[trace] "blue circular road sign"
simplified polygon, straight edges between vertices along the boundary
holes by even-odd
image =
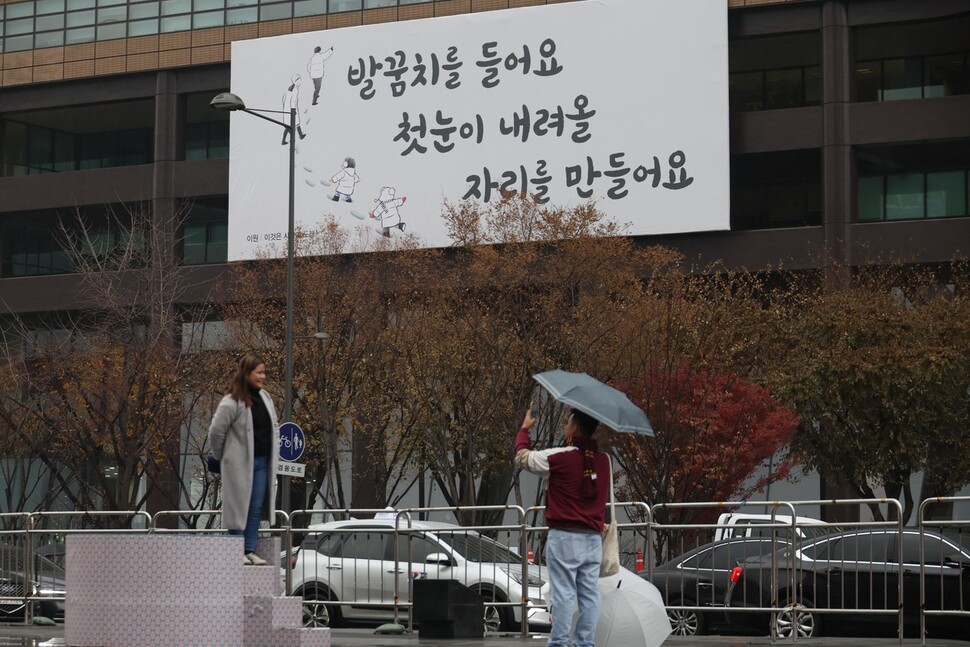
[[[282,460],[290,462],[298,460],[303,454],[305,447],[305,437],[301,428],[296,423],[290,422],[280,425],[280,436],[279,455]]]

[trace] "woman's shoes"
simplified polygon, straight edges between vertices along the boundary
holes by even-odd
[[[247,565],[262,566],[267,565],[268,562],[252,552],[245,554],[244,560],[244,564]]]

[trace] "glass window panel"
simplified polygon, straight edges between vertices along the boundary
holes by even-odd
[[[187,30],[191,29],[191,16],[186,15],[184,16],[179,16],[164,18],[161,19],[161,32],[164,33]]]
[[[187,124],[185,127],[185,160],[198,160],[206,158],[207,150],[207,129],[205,123],[198,123],[194,124]]]
[[[856,86],[857,101],[863,102],[876,101],[881,100],[882,75],[882,61],[859,62],[856,67]]]
[[[149,2],[147,3],[134,4],[129,6],[129,20],[138,20],[150,18],[154,18],[159,16],[159,2]]]
[[[97,14],[97,23],[100,25],[127,21],[127,7],[122,6],[120,7],[113,7],[105,9],[98,9]]]
[[[95,11],[89,10],[70,13],[66,14],[66,26],[69,28],[93,25],[95,21]]]
[[[280,4],[265,5],[260,7],[260,20],[263,21],[286,19],[291,18],[292,10],[292,3],[278,3]]]
[[[123,38],[126,36],[127,26],[124,22],[107,25],[101,25],[97,27],[97,40],[109,40]]]
[[[123,5],[127,4],[127,0],[97,0],[98,7],[113,6],[119,5]]]
[[[227,223],[210,223],[208,234],[207,262],[212,263],[226,262],[227,256],[228,227]]]
[[[223,158],[229,156],[229,121],[223,122],[209,122],[208,158]]]
[[[95,5],[95,0],[67,0],[67,11],[85,9],[93,8]]]
[[[964,94],[968,92],[967,83],[967,78],[963,53],[953,55],[929,57],[925,60],[925,74],[924,97],[937,97]]]
[[[133,37],[151,35],[157,34],[159,30],[159,23],[158,19],[149,19],[147,20],[136,21],[128,23],[128,33],[129,37]]]
[[[36,34],[34,47],[37,49],[60,46],[64,44],[64,33],[62,29],[57,31],[40,33]]]
[[[884,78],[882,100],[887,101],[894,100],[917,99],[922,98],[922,63],[920,58],[907,58],[903,59],[892,59],[883,61],[883,74]]]
[[[332,13],[355,10],[361,10],[361,0],[330,0],[329,5],[330,12]]]
[[[95,27],[83,27],[76,29],[68,29],[65,36],[65,43],[69,45],[95,41]]]
[[[4,38],[4,51],[9,52],[23,51],[33,49],[33,34],[29,35]]]
[[[397,6],[397,0],[364,0],[364,7],[365,9],[386,7]]]
[[[231,9],[227,11],[227,17],[226,24],[231,25],[258,22],[258,7],[249,7],[249,8],[235,9]]]
[[[925,215],[923,185],[925,176],[921,173],[906,173],[887,176],[886,181],[886,209],[885,216],[887,220],[921,218]]]
[[[759,72],[731,73],[729,79],[729,91],[731,111],[754,111],[763,109],[764,105],[763,96],[763,73]]]
[[[258,5],[258,0],[227,0],[227,7],[230,8],[239,7],[254,6]]]
[[[779,109],[799,107],[803,104],[802,91],[803,87],[802,72],[801,68],[769,71],[765,73],[765,109]]]
[[[327,5],[326,0],[301,0],[294,3],[294,17],[317,15],[325,14],[327,11]]]
[[[19,2],[21,3],[8,4],[6,8],[6,19],[9,20],[19,18],[30,17],[34,15],[34,2]]]
[[[224,11],[213,11],[199,14],[194,14],[193,19],[193,28],[196,29],[216,27],[224,25]]]
[[[804,69],[804,106],[817,106],[821,104],[822,86],[822,74],[820,65],[806,68]]]
[[[37,0],[36,5],[36,15],[44,15],[63,12],[65,7],[65,0]]]
[[[74,170],[74,137],[71,133],[55,132],[54,139],[54,170],[59,172],[66,171]]]
[[[962,171],[955,171],[951,172],[935,172],[927,174],[927,185],[926,208],[928,217],[962,216],[966,215],[966,187],[965,183],[966,173]]]
[[[883,219],[884,196],[883,189],[883,176],[877,176],[875,177],[860,177],[858,180],[858,220],[863,222],[868,221],[879,221]]]
[[[33,18],[29,18],[12,21],[7,20],[5,34],[7,36],[11,36],[23,34],[28,34],[34,31],[34,22]]]
[[[35,28],[38,32],[55,30],[64,28],[64,14],[59,14],[55,15],[52,15],[35,18]]]
[[[1,21],[4,17],[5,5],[0,4],[0,19]]]
[[[168,16],[178,14],[189,13],[191,10],[191,0],[162,0],[161,10],[162,16]]]
[[[225,8],[225,0],[193,0],[193,12],[199,12],[210,11]]]

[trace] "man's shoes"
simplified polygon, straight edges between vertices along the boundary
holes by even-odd
[[[245,555],[245,557],[249,565],[260,566],[265,566],[268,562],[254,553],[250,552]]]
[[[244,555],[243,561],[243,565],[249,566],[247,565],[252,565],[252,563],[250,560],[248,555]]]

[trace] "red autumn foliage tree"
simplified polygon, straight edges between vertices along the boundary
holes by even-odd
[[[789,476],[793,460],[786,456],[756,478],[750,478],[777,453],[789,444],[799,421],[796,413],[773,397],[769,389],[752,383],[731,372],[714,372],[694,368],[686,361],[667,366],[660,364],[649,365],[640,378],[623,387],[647,413],[657,434],[655,438],[621,434],[614,440],[617,458],[626,473],[625,493],[629,499],[658,503],[677,503],[744,499],[771,483]],[[664,523],[713,523],[719,509],[706,507],[658,509],[657,521]],[[675,549],[672,534],[661,531],[655,537],[656,554],[659,560]]]

